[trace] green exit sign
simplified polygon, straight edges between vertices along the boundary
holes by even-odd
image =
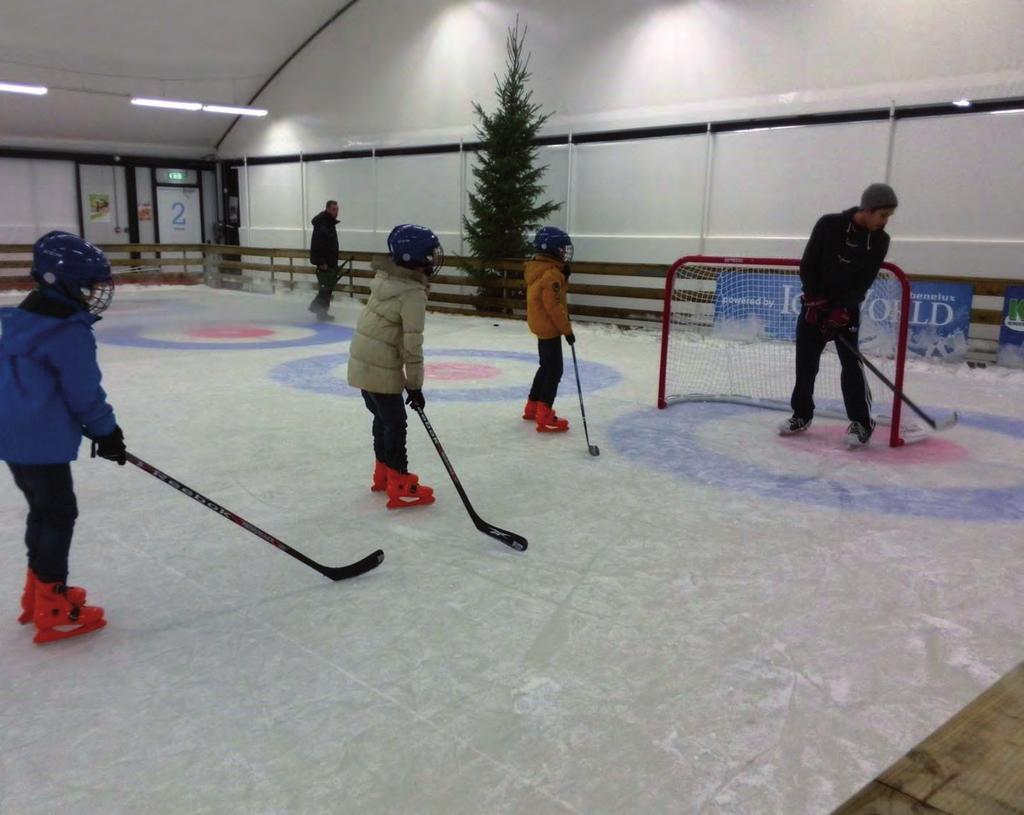
[[[185,171],[170,170],[167,173],[168,180],[173,181],[187,181],[187,175]]]

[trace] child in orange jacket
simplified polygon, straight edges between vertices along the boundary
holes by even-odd
[[[568,421],[556,416],[553,405],[563,370],[561,338],[564,334],[569,346],[575,343],[566,300],[573,246],[570,236],[556,227],[544,226],[537,232],[534,240],[535,256],[525,264],[524,275],[526,283],[527,317],[529,329],[538,337],[539,364],[523,415],[523,420],[536,421],[536,432],[566,432],[569,427]]]

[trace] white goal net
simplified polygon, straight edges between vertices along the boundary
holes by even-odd
[[[788,411],[795,373],[795,333],[802,289],[797,260],[692,256],[673,263],[666,280],[658,403],[660,408],[677,401],[724,401]],[[861,307],[859,349],[895,386],[902,388],[910,294],[908,280],[899,268],[886,262]],[[840,366],[833,342],[824,351],[815,388],[816,415],[846,418],[840,387]],[[876,397],[873,406],[876,421],[891,426],[890,445],[900,445],[900,401],[869,372],[864,372]]]

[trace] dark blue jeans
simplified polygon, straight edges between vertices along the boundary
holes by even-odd
[[[558,387],[563,374],[562,336],[538,340],[539,367],[534,379],[529,395],[529,400],[542,402],[548,405],[552,405],[557,395]]]
[[[68,572],[68,557],[74,526],[78,514],[70,463],[40,465],[7,463],[16,484],[25,496],[29,506],[25,536],[29,566],[42,582],[65,582]]]
[[[401,473],[407,472],[408,464],[406,444],[407,432],[407,416],[402,394],[383,394],[361,390],[367,408],[374,416],[372,427],[375,458]]]

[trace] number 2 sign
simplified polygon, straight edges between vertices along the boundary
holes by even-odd
[[[157,187],[157,195],[159,230],[159,239],[161,243],[201,243],[201,238],[199,192],[198,188],[180,187],[161,187]]]

